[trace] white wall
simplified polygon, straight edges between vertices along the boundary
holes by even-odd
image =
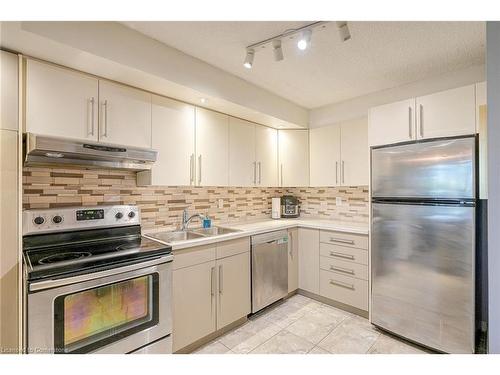
[[[270,126],[308,127],[308,110],[283,98],[224,71],[115,22],[1,22],[0,47],[91,73],[161,94],[200,105],[200,96],[210,99],[206,107]]]
[[[468,67],[469,68],[449,73],[390,89],[377,92],[338,103],[328,105],[310,110],[310,128],[326,126],[345,121],[367,116],[368,109],[375,106],[393,102],[409,98],[467,85],[473,83],[480,82],[485,80],[485,65]]]
[[[489,317],[489,353],[500,354],[500,229],[500,113],[500,22],[487,22],[487,92],[488,114],[488,187],[489,194],[488,205],[488,257],[489,307],[488,311]]]

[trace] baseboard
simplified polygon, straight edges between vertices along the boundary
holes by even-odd
[[[229,331],[234,329],[238,327],[247,322],[247,317],[245,316],[230,324],[192,343],[174,352],[173,354],[187,354],[191,353],[197,349],[219,337],[223,335]]]
[[[300,289],[298,289],[297,293],[310,298],[329,305],[340,309],[357,315],[367,319],[369,318],[369,312],[337,301],[318,295],[317,294]]]

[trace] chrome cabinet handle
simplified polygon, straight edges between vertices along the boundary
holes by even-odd
[[[283,164],[281,164],[280,167],[280,176],[281,174],[280,178],[281,176],[280,180],[280,184],[283,188]]]
[[[201,153],[198,157],[198,185],[201,185],[202,175],[202,157]]]
[[[352,255],[341,253],[339,253],[331,251],[330,254],[330,256],[346,259],[354,260],[356,258]]]
[[[419,123],[420,131],[420,135],[423,139],[424,135],[424,130],[423,125],[424,127],[423,116],[423,106],[424,105],[420,104],[420,119]]]
[[[211,267],[211,281],[210,279],[211,285],[211,296],[214,296],[215,294],[215,267]]]
[[[256,184],[257,182],[257,163],[255,160],[253,163],[253,183]]]
[[[219,265],[219,294],[223,294],[223,265]]]
[[[409,116],[409,138],[412,139],[412,108],[410,107],[408,108]]]
[[[258,174],[259,178],[258,177],[259,183],[260,185],[262,181],[261,176],[262,178],[261,173],[262,169],[261,167],[261,163],[259,160],[258,165],[258,170],[259,170]]]
[[[330,265],[330,270],[335,271],[341,272],[344,273],[353,275],[355,274],[354,270],[341,267],[337,267],[337,266]]]
[[[107,137],[108,135],[108,126],[107,122],[108,112],[108,105],[107,100],[104,100],[103,104],[104,112],[104,127],[102,135],[103,137]]]
[[[190,155],[190,184],[191,186],[194,182],[194,153]]]
[[[91,130],[89,134],[90,135],[94,136],[95,122],[94,120],[95,116],[95,99],[93,96],[90,100],[91,106]]]
[[[345,181],[344,177],[345,167],[344,160],[342,160],[342,170],[341,175],[342,183],[346,182]]]
[[[350,284],[342,282],[337,281],[330,279],[330,284],[335,285],[348,289],[354,290],[355,288],[353,284]]]
[[[332,237],[330,237],[329,241],[331,242],[335,242],[347,244],[351,244],[354,245],[354,241],[352,240],[341,239]]]
[[[336,184],[338,184],[338,161],[336,161],[335,164],[335,174]]]
[[[289,235],[290,241],[289,248],[289,252],[290,258],[294,259],[293,258],[293,239],[292,232],[291,232],[287,235]]]

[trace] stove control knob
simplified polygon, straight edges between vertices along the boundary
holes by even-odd
[[[36,225],[40,225],[44,223],[45,221],[45,219],[43,217],[39,216],[34,218],[34,222]]]
[[[132,219],[133,218],[137,215],[136,214],[134,211],[130,211],[132,212],[129,212],[128,217]]]
[[[53,217],[52,220],[55,224],[58,224],[62,222],[63,220],[63,218],[61,216],[57,215]]]
[[[121,219],[123,217],[123,213],[122,212],[118,212],[115,214],[115,218],[117,219]]]

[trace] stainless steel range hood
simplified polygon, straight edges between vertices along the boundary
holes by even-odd
[[[156,161],[158,152],[150,149],[113,145],[95,142],[89,142],[71,139],[39,135],[31,133],[27,133],[24,138],[25,166],[46,165],[73,165],[98,168],[106,168],[129,169],[139,171],[151,169],[152,164]]]

